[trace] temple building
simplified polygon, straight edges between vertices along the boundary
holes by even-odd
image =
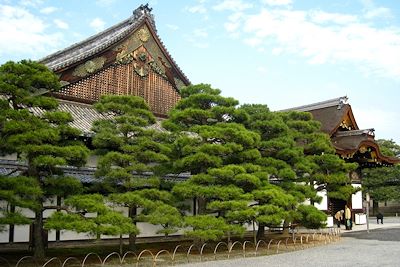
[[[310,112],[315,120],[321,122],[321,130],[329,135],[337,154],[346,161],[358,163],[359,166],[357,170],[350,173],[351,182],[354,187],[360,187],[362,179],[361,172],[362,168],[367,168],[385,166],[391,166],[397,163],[400,163],[400,159],[395,157],[388,157],[382,154],[378,144],[375,140],[374,129],[359,129],[350,104],[348,104],[348,98],[345,96],[329,100],[287,109],[280,111],[295,111]],[[354,215],[363,212],[363,205],[362,192],[360,190],[352,196],[351,200],[346,201],[337,199],[328,199],[326,195],[322,195],[323,199],[322,203],[317,205],[320,210],[323,210],[332,215],[337,211],[343,209],[346,203],[350,207]]]
[[[86,115],[85,104],[92,104],[98,100],[101,95],[111,94],[120,95],[136,95],[144,98],[149,105],[152,112],[158,117],[166,117],[168,112],[180,98],[179,89],[191,83],[167,51],[156,30],[154,18],[148,5],[142,5],[133,11],[133,15],[127,19],[89,38],[48,56],[39,61],[55,72],[59,77],[62,87],[60,91],[50,94],[60,100],[61,109],[72,113],[75,118]],[[86,127],[79,126],[82,130],[90,129],[91,118],[83,118]]]
[[[133,12],[131,17],[89,38],[39,60],[57,74],[62,85],[61,91],[55,92],[43,92],[58,98],[60,103],[59,109],[71,113],[74,119],[73,126],[81,130],[85,136],[91,136],[91,123],[103,117],[91,106],[103,95],[111,94],[120,95],[133,95],[143,97],[149,105],[152,112],[160,119],[165,118],[170,110],[180,99],[179,91],[181,87],[190,85],[190,81],[181,70],[168,52],[157,33],[154,18],[148,5],[142,5]],[[347,102],[346,96],[335,99],[290,109],[293,110],[310,112],[316,120],[320,121],[322,126],[321,130],[329,135],[336,150],[337,154],[349,162],[357,162],[360,167],[356,172],[350,174],[353,186],[361,186],[360,168],[392,165],[400,162],[397,158],[383,156],[374,138],[374,129],[360,130],[353,115],[351,107]],[[10,230],[0,233],[0,243],[29,241],[29,226],[13,226]],[[93,179],[96,163],[90,161],[88,166],[82,168],[64,167],[65,174],[77,177],[82,181],[89,183]],[[12,158],[4,159],[0,160],[0,174],[8,174],[23,166]],[[80,239],[88,239],[88,237],[65,231],[61,234],[53,231],[48,235],[49,241]],[[325,194],[323,202],[317,207],[328,212],[330,204],[335,211],[344,204],[338,200],[327,199]],[[362,196],[361,191],[352,196],[351,206],[354,213],[362,212]],[[154,225],[139,225],[143,236],[155,235],[156,229]],[[187,179],[187,175],[179,177],[164,177],[168,179]]]

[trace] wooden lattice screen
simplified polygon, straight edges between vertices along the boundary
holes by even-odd
[[[163,77],[149,68],[147,76],[142,77],[137,74],[134,69],[133,62],[126,64],[116,64],[108,67],[77,82],[65,86],[58,92],[55,95],[61,98],[65,98],[85,102],[94,102],[98,100],[101,95],[113,94],[118,95],[133,95],[143,97],[149,105],[153,113],[160,115],[166,115],[175,104],[181,98],[175,88]]]

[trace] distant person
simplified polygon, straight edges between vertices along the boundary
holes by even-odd
[[[347,205],[345,205],[345,222],[346,230],[352,230],[352,224],[351,215],[351,211]]]
[[[340,228],[341,223],[343,219],[344,210],[341,210],[337,212],[336,213],[334,216],[334,217],[336,221],[337,227]]]
[[[377,220],[377,224],[379,224],[379,219],[381,222],[382,225],[383,223],[383,214],[381,212],[377,212],[379,213],[376,215]]]

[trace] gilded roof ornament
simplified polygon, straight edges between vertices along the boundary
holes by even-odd
[[[143,42],[147,42],[149,40],[150,36],[149,32],[144,28],[140,29],[137,33],[138,38]]]
[[[76,67],[72,74],[75,76],[80,77],[84,77],[95,72],[103,67],[106,60],[106,58],[104,57],[98,57],[91,60],[89,60],[82,64]]]

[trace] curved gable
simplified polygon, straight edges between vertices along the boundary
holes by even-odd
[[[132,17],[100,33],[72,46],[48,56],[40,61],[58,74],[63,88],[58,92],[52,93],[55,97],[84,103],[92,103],[98,100],[101,95],[111,94],[122,95],[133,95],[143,97],[157,116],[164,117],[180,98],[179,91],[181,87],[189,85],[190,82],[169,54],[158,35],[150,8],[146,5],[142,5],[134,11]]]

